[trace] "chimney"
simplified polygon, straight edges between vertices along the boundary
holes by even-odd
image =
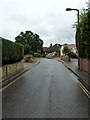
[[[52,47],[52,43],[51,42],[50,47]]]

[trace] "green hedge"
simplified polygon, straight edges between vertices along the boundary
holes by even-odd
[[[82,13],[80,20],[79,26],[80,30],[80,38],[79,42],[80,40],[80,46],[79,44],[80,47],[79,51],[80,49],[80,57],[83,58],[90,58],[90,9],[88,12],[84,13]]]
[[[17,62],[21,61],[24,55],[24,49],[23,45],[10,41],[2,38],[2,64],[8,64]]]

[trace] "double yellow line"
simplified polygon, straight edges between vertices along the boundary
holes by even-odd
[[[25,76],[23,75],[29,71],[28,69],[28,71],[24,73],[17,78],[13,81],[9,83],[9,84],[4,87],[0,89],[0,93],[13,84],[22,77]],[[39,61],[36,65],[31,68],[29,69],[31,69],[39,64],[40,63]]]
[[[9,83],[9,84],[4,87],[0,89],[0,92],[4,91],[4,90],[13,84],[22,77],[23,77],[25,73],[23,74],[17,78],[13,81]]]
[[[90,100],[90,92],[83,86],[81,82],[80,83],[78,79],[77,81],[76,81],[79,86],[87,96]]]
[[[90,99],[90,93],[83,85],[78,79],[78,77],[70,71],[68,72],[72,75],[71,76],[73,79],[78,85],[88,98]],[[75,76],[75,80],[74,78]],[[67,70],[68,70],[68,69],[67,68]]]

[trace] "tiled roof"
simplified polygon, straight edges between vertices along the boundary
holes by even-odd
[[[55,46],[51,46],[47,48],[47,52],[56,52],[54,51],[58,52],[60,49],[62,45],[58,44],[53,45]]]
[[[74,44],[68,44],[63,46],[68,46],[71,50],[71,48],[75,48],[76,50],[76,45]]]

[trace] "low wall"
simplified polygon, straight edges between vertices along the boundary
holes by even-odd
[[[16,62],[18,63],[10,64],[9,64],[2,66],[2,79],[3,79],[15,73],[16,72],[17,72],[22,69],[23,69],[23,62]]]
[[[80,58],[80,70],[84,71],[90,74],[90,59]]]

